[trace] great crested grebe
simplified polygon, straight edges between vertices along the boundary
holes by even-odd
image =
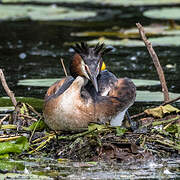
[[[121,126],[125,113],[130,106],[134,103],[136,94],[136,88],[134,84],[131,80],[127,78],[123,78],[117,79],[115,75],[108,71],[104,70],[104,63],[102,58],[104,54],[111,50],[110,48],[105,48],[103,44],[98,44],[93,48],[89,47],[85,42],[80,44],[76,44],[73,48],[76,52],[70,63],[70,72],[71,76],[69,76],[53,84],[48,90],[45,96],[44,110],[43,112],[46,124],[52,129],[55,130],[74,131],[79,130],[82,128],[86,128],[90,122],[94,122],[105,123],[109,122],[113,126]]]

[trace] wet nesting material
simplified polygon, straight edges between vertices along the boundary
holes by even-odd
[[[133,128],[111,127],[107,125],[94,124],[90,124],[88,128],[80,132],[56,132],[52,131],[44,124],[42,115],[35,111],[29,104],[19,103],[12,114],[4,116],[1,120],[0,139],[0,150],[0,157],[2,158],[7,156],[16,154],[28,156],[30,155],[37,156],[37,155],[41,156],[57,158],[65,158],[78,161],[102,160],[124,162],[133,162],[146,161],[158,157],[180,157],[180,119],[179,110],[170,105],[162,106],[155,108],[146,110],[141,116],[136,116],[134,120],[138,126]]]

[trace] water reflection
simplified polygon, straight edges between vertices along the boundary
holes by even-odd
[[[148,162],[134,162],[128,163],[106,162],[71,162],[64,160],[59,161],[51,159],[46,158],[42,159],[30,159],[24,162],[20,161],[12,161],[11,163],[7,161],[9,165],[8,167],[10,172],[15,168],[14,174],[17,170],[23,178],[23,174],[27,176],[32,174],[37,175],[44,176],[44,178],[78,179],[170,179],[168,178],[178,179],[180,176],[180,161],[176,159],[149,160]],[[10,168],[12,162],[12,170]]]

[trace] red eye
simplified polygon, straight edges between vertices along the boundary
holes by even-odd
[[[85,67],[86,72],[90,72],[88,70],[88,66],[86,64]]]

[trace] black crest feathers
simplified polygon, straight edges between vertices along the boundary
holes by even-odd
[[[76,52],[80,54],[88,54],[89,50],[89,48],[87,44],[88,43],[82,42],[81,43],[81,44],[76,43],[74,47],[73,45],[72,47],[75,51]]]
[[[91,48],[86,44],[88,43],[82,42],[80,44],[76,43],[74,47],[73,45],[72,47],[75,51],[76,53],[81,54],[85,54],[83,55],[89,54],[90,50],[91,49],[92,49],[93,53],[98,56],[98,55],[102,56],[112,50],[112,48],[106,48],[104,43],[100,44],[101,43],[97,43],[97,45],[93,48]]]

